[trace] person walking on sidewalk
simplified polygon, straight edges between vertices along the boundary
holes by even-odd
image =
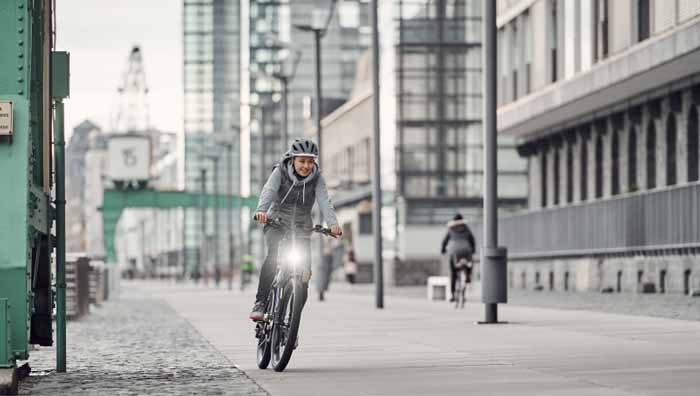
[[[329,243],[324,242],[323,247],[323,253],[322,260],[320,266],[320,275],[318,279],[317,287],[319,295],[319,301],[325,301],[325,294],[328,290],[330,285],[333,271],[333,249]]]
[[[342,236],[342,231],[337,219],[334,208],[328,194],[325,181],[316,162],[319,155],[318,145],[308,139],[296,139],[279,164],[275,165],[261,192],[255,215],[256,220],[266,225],[263,229],[267,252],[261,271],[255,303],[249,317],[255,321],[260,321],[263,317],[270,289],[276,273],[278,248],[285,232],[267,225],[268,218],[278,218],[287,227],[296,229],[297,235],[302,234],[306,242],[303,248],[306,257],[310,258],[310,236],[312,232],[313,224],[311,213],[315,202],[317,203],[323,218],[328,225],[332,236]],[[311,269],[307,268],[303,278],[305,285],[304,291],[308,293],[308,284],[311,274]],[[304,302],[308,295],[304,294]]]
[[[347,282],[351,284],[351,285],[355,283],[356,279],[357,270],[357,265],[355,257],[354,251],[351,247],[347,253],[345,257],[344,264],[344,270]]]
[[[461,214],[457,213],[451,221],[447,222],[448,231],[442,242],[441,254],[448,254],[450,269],[450,277],[451,303],[455,300],[454,292],[458,274],[458,270],[455,265],[457,264],[456,257],[468,257],[468,261],[471,261],[471,257],[475,250],[475,241],[472,233],[463,218]],[[468,279],[470,279],[470,273],[468,273]]]

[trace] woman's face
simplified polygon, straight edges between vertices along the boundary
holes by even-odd
[[[312,172],[314,165],[314,158],[310,157],[298,156],[294,158],[293,163],[296,172],[303,177],[307,176]]]

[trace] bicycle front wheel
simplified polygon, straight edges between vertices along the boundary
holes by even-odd
[[[288,283],[283,292],[276,314],[275,326],[273,328],[271,341],[272,349],[272,365],[274,370],[280,372],[284,370],[288,364],[296,344],[302,309],[304,300],[302,294],[303,292],[302,287],[293,281]]]

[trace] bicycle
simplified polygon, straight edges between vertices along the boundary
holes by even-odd
[[[457,283],[455,286],[455,308],[463,308],[467,297],[465,296],[467,287],[471,282],[471,277],[473,265],[471,258],[463,257],[459,258],[455,257],[455,270],[458,271],[458,276]]]
[[[284,229],[285,233],[278,250],[277,271],[268,298],[263,320],[256,323],[255,335],[258,340],[257,347],[257,364],[260,369],[266,369],[271,362],[275,371],[280,372],[285,369],[297,344],[299,327],[303,305],[305,301],[306,285],[312,275],[301,266],[303,257],[300,251],[296,249],[297,239],[292,230],[285,226],[278,220],[268,220],[267,224],[273,227]],[[311,231],[327,236],[334,237],[329,229],[316,224]]]

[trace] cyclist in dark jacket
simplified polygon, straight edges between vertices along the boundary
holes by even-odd
[[[472,255],[475,251],[475,241],[471,231],[463,219],[462,215],[458,213],[453,219],[447,223],[448,231],[442,243],[441,254],[449,254],[451,278],[450,286],[452,297],[450,301],[454,301],[454,297],[455,285],[457,280],[458,272],[455,266],[456,262],[455,258],[467,258],[468,262],[472,260]]]
[[[314,204],[318,203],[323,218],[330,228],[332,236],[341,236],[342,232],[337,220],[334,209],[327,192],[325,181],[316,163],[319,153],[317,145],[309,139],[296,139],[291,148],[284,156],[280,164],[276,166],[266,182],[260,195],[255,217],[257,221],[266,224],[269,218],[279,219],[283,225],[295,229],[297,233],[305,236],[305,254],[309,257],[309,239],[313,226],[311,212]],[[267,226],[263,228],[267,253],[264,263],[261,269],[256,300],[249,318],[256,321],[262,320],[268,295],[276,272],[278,247],[283,237],[283,232],[275,228]],[[306,277],[307,286],[310,275],[310,268]]]

